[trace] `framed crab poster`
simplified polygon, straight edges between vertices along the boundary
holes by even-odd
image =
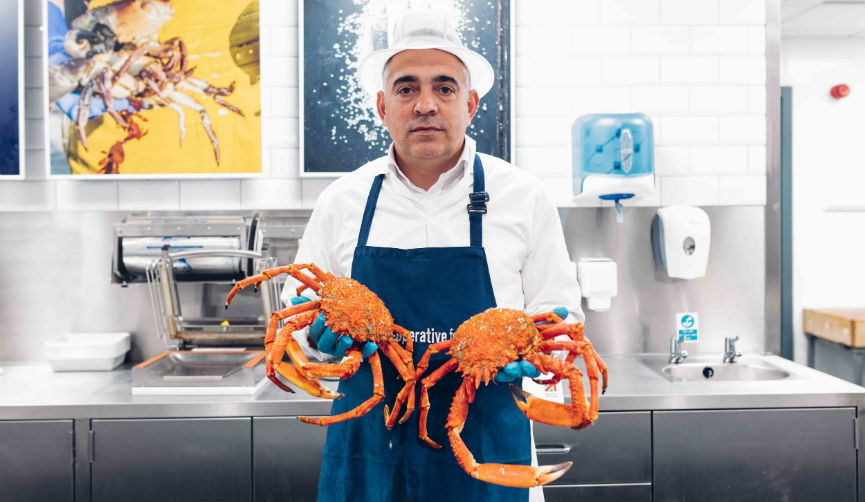
[[[300,0],[299,12],[301,36],[300,65],[302,72],[300,79],[300,169],[302,177],[331,177],[355,170],[367,162],[386,154],[392,139],[376,114],[374,98],[362,91],[356,76],[359,59],[369,52],[387,47],[389,27],[393,26],[395,17],[410,4],[415,8],[425,3],[434,8],[448,11],[453,17],[463,44],[484,56],[491,63],[497,78],[494,87],[481,99],[478,111],[466,132],[477,141],[478,151],[508,160],[512,158],[513,89],[511,28],[513,24],[513,0],[493,0],[482,2],[467,0]]]
[[[45,74],[48,106],[46,129],[49,176],[112,178],[244,177],[261,174],[261,120],[259,37],[259,0],[219,0],[217,9],[214,0],[46,0]]]
[[[4,14],[0,19],[0,43],[4,50],[0,56],[0,152],[4,152],[0,158],[0,179],[21,179],[24,175],[24,104],[23,37],[23,0],[0,0]]]

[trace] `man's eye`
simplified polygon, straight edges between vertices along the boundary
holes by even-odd
[[[402,87],[397,90],[397,94],[403,95],[407,95],[411,94],[412,90],[410,87]]]
[[[453,88],[449,87],[441,87],[440,90],[441,93],[446,94],[452,94],[455,92]]]

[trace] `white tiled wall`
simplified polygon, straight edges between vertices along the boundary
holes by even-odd
[[[765,63],[765,0],[559,0],[531,1],[516,0],[515,60],[516,78],[516,164],[541,176],[560,205],[575,205],[571,195],[570,133],[544,132],[543,123],[565,128],[579,115],[606,112],[646,112],[653,120],[655,139],[656,193],[623,203],[637,205],[693,204],[698,205],[765,205],[766,168]],[[571,47],[563,59],[563,51],[549,49]]]
[[[766,143],[765,92],[765,0],[512,0],[515,5],[515,58],[515,164],[540,176],[559,205],[578,205],[571,198],[570,123],[581,114],[604,112],[644,112],[651,116],[655,127],[657,192],[637,199],[630,204],[654,206],[663,204],[736,205],[765,204]],[[275,209],[310,208],[330,179],[300,179],[298,172],[298,0],[261,0],[262,121],[264,177],[238,180],[114,181],[45,180],[44,123],[39,98],[42,91],[42,0],[25,0],[26,107],[26,180],[0,183],[0,211],[49,210],[94,210]]]

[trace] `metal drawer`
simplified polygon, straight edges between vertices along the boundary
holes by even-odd
[[[561,463],[569,460],[575,463],[568,472],[552,484],[565,485],[600,483],[651,483],[651,412],[602,412],[595,424],[578,431],[568,428],[534,423],[534,435],[540,465]]]
[[[545,502],[577,502],[581,501],[598,502],[644,502],[652,499],[652,491],[650,482],[640,484],[625,484],[558,486],[544,486],[544,492]]]

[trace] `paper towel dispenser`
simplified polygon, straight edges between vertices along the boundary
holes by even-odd
[[[654,187],[653,128],[649,116],[639,113],[622,114],[592,114],[579,117],[572,126],[573,193],[580,198],[596,198],[615,202],[620,216],[621,206],[619,201],[652,192]]]

